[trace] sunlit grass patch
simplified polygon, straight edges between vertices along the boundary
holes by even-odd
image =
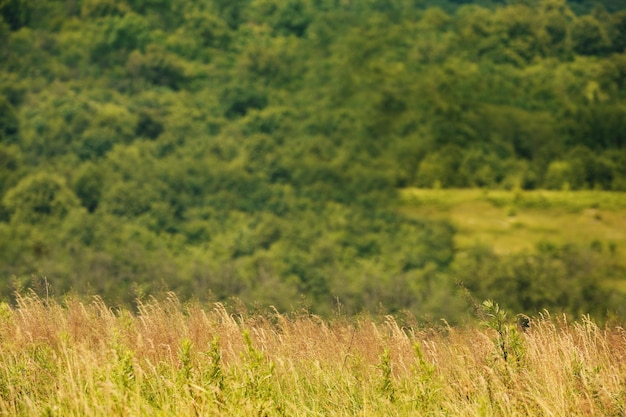
[[[614,191],[584,190],[577,191],[533,190],[505,190],[469,189],[422,189],[410,188],[401,191],[402,200],[407,204],[416,205],[432,205],[442,208],[451,208],[463,203],[485,201],[497,207],[514,206],[522,208],[553,208],[577,212],[587,209],[620,210],[626,210],[626,193]]]
[[[450,220],[457,227],[456,246],[461,250],[476,245],[483,245],[493,248],[496,253],[505,254],[535,249],[542,241],[559,245],[570,244],[589,247],[603,252],[621,265],[626,266],[626,193],[601,191],[549,191],[545,190],[529,191],[516,190],[446,189],[435,190],[425,189],[406,189],[401,192],[403,204],[401,210],[406,214]]]

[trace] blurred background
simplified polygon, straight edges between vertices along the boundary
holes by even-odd
[[[250,305],[275,306],[282,311],[304,308],[317,314],[373,312],[410,314],[421,318],[463,321],[477,301],[490,297],[514,312],[561,311],[576,315],[588,313],[599,319],[623,319],[626,273],[626,4],[619,0],[420,1],[415,0],[0,0],[0,296],[7,301],[28,288],[57,294],[102,295],[108,302],[130,306],[135,299],[173,290],[182,300],[221,301],[237,298]]]

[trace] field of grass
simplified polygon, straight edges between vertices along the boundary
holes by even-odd
[[[559,245],[568,244],[593,246],[609,255],[618,263],[626,268],[626,193],[598,191],[518,191],[466,189],[460,190],[407,189],[402,191],[403,213],[424,217],[449,219],[457,228],[456,247],[461,250],[478,244],[490,247],[498,254],[516,253],[525,250],[533,250],[541,241]]]
[[[521,416],[624,415],[626,404],[626,334],[622,328],[600,328],[588,319],[573,323],[559,317],[542,316],[531,320],[523,332],[494,308],[481,310],[484,325],[476,324],[461,328],[424,328],[389,317],[340,317],[327,321],[303,312],[286,315],[273,312],[251,314],[219,305],[181,305],[173,293],[164,299],[139,303],[136,312],[110,309],[99,299],[86,303],[70,299],[64,301],[44,300],[34,295],[21,297],[16,307],[0,306],[0,414],[4,416],[209,416]]]

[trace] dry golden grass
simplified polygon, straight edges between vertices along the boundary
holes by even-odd
[[[233,313],[222,305],[181,305],[172,293],[163,300],[140,303],[137,312],[109,309],[99,298],[88,304],[72,299],[61,302],[43,300],[33,295],[20,297],[17,306],[0,305],[0,415],[120,416],[254,416],[420,416],[529,416],[624,415],[626,400],[626,333],[621,327],[601,328],[586,318],[570,324],[565,318],[540,317],[532,319],[525,333],[512,326],[506,328],[517,338],[518,348],[504,360],[495,329],[476,324],[460,328],[444,326],[438,329],[400,326],[392,316],[375,319],[366,317],[338,318],[328,321],[303,313],[290,315]]]

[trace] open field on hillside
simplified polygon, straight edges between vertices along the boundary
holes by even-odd
[[[422,328],[405,319],[401,322],[391,317],[339,317],[326,321],[302,311],[288,316],[275,312],[251,314],[219,305],[181,305],[173,293],[163,300],[138,303],[137,312],[109,309],[99,298],[88,304],[69,299],[62,302],[44,300],[32,295],[21,298],[14,309],[3,303],[0,310],[0,414],[4,416],[30,415],[63,416],[203,416],[212,415],[235,416],[523,416],[623,415],[625,410],[626,334],[622,328],[600,328],[589,319],[571,323],[563,317],[542,316],[531,320],[524,332],[511,323],[496,309],[483,309],[483,326]]]
[[[539,243],[586,245],[604,251],[622,266],[626,266],[626,193],[598,191],[516,191],[469,189],[407,189],[402,191],[403,213],[450,220],[457,228],[455,244],[461,250],[477,244],[493,248],[496,253],[505,254],[535,249]]]

